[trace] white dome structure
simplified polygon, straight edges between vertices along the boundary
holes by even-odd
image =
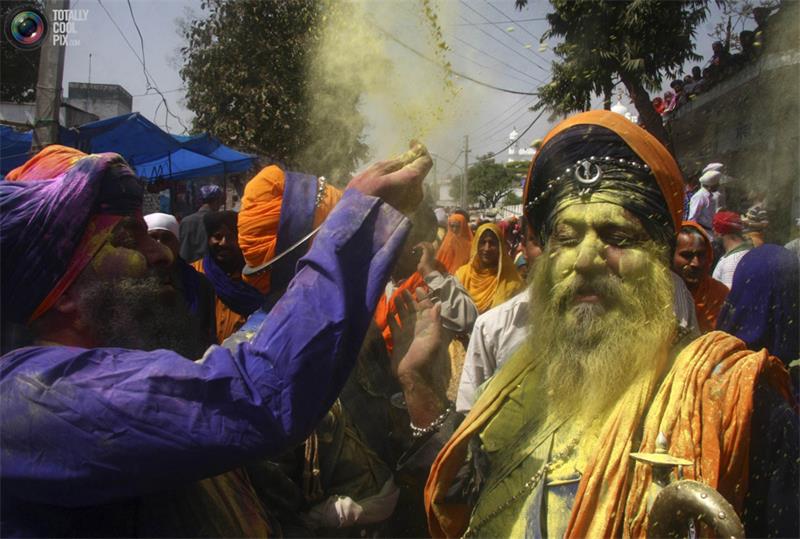
[[[618,98],[618,101],[611,107],[611,111],[624,116],[627,116],[629,111],[627,107],[621,103],[621,102]]]

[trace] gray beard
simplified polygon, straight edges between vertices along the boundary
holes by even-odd
[[[542,395],[547,395],[542,405],[541,413],[576,414],[592,417],[602,413],[615,403],[634,381],[653,372],[658,351],[668,340],[675,326],[672,304],[672,282],[667,268],[655,262],[649,277],[629,284],[616,277],[607,276],[592,285],[609,300],[609,304],[571,303],[579,283],[573,283],[572,287],[550,284],[550,257],[542,256],[535,266],[530,288],[531,300],[531,326],[524,352],[541,365],[534,376]]]
[[[191,314],[181,294],[171,287],[163,286],[163,280],[153,273],[146,277],[102,280],[94,280],[83,285],[80,302],[80,311],[96,341],[104,346],[143,350],[168,349],[192,359],[200,358],[206,349],[207,341],[196,317]]]

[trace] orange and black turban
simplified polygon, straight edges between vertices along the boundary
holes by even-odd
[[[555,216],[569,204],[584,202],[607,202],[620,205],[638,217],[653,240],[673,246],[681,222],[683,203],[683,179],[680,169],[669,151],[649,133],[620,115],[609,111],[602,110],[582,113],[563,121],[550,131],[530,166],[525,188],[525,214],[543,242],[551,233]]]

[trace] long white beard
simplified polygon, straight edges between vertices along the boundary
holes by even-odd
[[[531,326],[524,353],[540,364],[535,377],[542,395],[546,395],[537,412],[550,415],[575,414],[589,420],[606,412],[635,380],[656,368],[655,358],[670,337],[675,326],[675,317],[672,306],[672,284],[668,268],[653,255],[645,277],[629,283],[613,276],[605,276],[591,285],[611,301],[607,305],[583,303],[575,305],[571,300],[581,283],[574,275],[554,285],[550,281],[551,257],[542,255],[537,262],[529,289],[531,296]]]

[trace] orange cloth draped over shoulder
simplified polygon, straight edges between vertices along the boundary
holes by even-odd
[[[744,342],[726,333],[715,331],[698,338],[681,352],[670,367],[664,350],[659,352],[653,370],[632,385],[613,410],[602,428],[601,442],[583,474],[574,502],[566,537],[644,537],[647,527],[647,490],[652,480],[649,466],[633,462],[629,455],[631,451],[654,452],[657,435],[662,431],[669,441],[669,454],[693,461],[693,466],[684,468],[686,478],[701,481],[716,489],[741,513],[747,491],[750,434],[754,395],[758,381],[764,380],[791,404],[789,371],[765,350],[757,352],[747,350]],[[533,366],[527,357],[516,355],[496,375],[434,462],[425,489],[425,503],[430,533],[435,537],[459,537],[467,530],[470,506],[445,502],[445,496],[467,455],[469,440],[481,430],[503,406],[507,397]],[[643,424],[643,438],[638,448],[634,448],[633,441]],[[656,384],[665,368],[670,368],[659,388]]]
[[[716,328],[716,320],[730,290],[724,284],[712,278],[710,273],[714,254],[710,239],[701,225],[692,221],[684,221],[681,227],[690,227],[698,231],[703,238],[706,251],[706,267],[704,268],[705,276],[697,285],[695,289],[691,291],[696,308],[696,312],[699,328],[703,334]]]
[[[24,181],[50,179],[65,173],[80,159],[87,156],[84,152],[70,147],[55,144],[46,147],[22,165],[10,171],[6,176],[7,181]]]
[[[285,174],[283,170],[274,164],[264,168],[249,181],[245,187],[238,219],[238,234],[239,244],[247,264],[252,267],[260,266],[272,259],[275,254],[284,188]],[[341,191],[328,184],[323,197],[315,212],[313,229],[320,225],[342,197]],[[263,293],[268,293],[270,288],[270,270],[258,274],[244,277],[245,282],[253,286]]]
[[[397,311],[395,304],[396,298],[405,290],[410,292],[414,297],[417,288],[422,288],[426,293],[430,291],[422,275],[418,272],[414,272],[411,276],[404,280],[403,283],[396,287],[389,298],[387,299],[386,294],[381,295],[374,316],[374,320],[381,332],[385,342],[387,351],[391,355],[393,348],[393,344],[391,332],[388,322],[388,316],[396,316]],[[447,272],[444,267],[438,260],[436,263],[436,270],[443,274]]]
[[[215,295],[216,338],[218,343],[222,343],[224,340],[235,332],[243,325],[247,318],[230,309],[219,297]],[[199,272],[204,274],[203,259],[199,259],[190,265]]]
[[[448,229],[440,247],[437,253],[437,260],[443,264],[449,274],[453,274],[458,269],[469,261],[472,238],[472,233],[465,217],[460,214],[453,214],[448,219]],[[458,234],[453,233],[449,226],[454,223],[460,224]]]
[[[455,276],[469,293],[475,303],[480,314],[494,307],[500,305],[515,295],[523,286],[522,281],[511,258],[504,247],[504,243],[501,230],[498,226],[492,223],[486,223],[478,228],[474,235],[471,247],[469,262],[461,267],[456,271]],[[480,238],[485,231],[490,231],[497,238],[500,251],[497,270],[481,269],[479,265],[478,254],[478,249]]]

